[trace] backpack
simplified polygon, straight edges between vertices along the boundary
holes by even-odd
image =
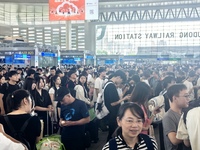
[[[140,135],[144,141],[146,145],[148,150],[154,150],[154,147],[152,142],[149,136],[144,134],[140,134]],[[114,138],[110,140],[109,143],[109,149],[112,150],[117,150],[117,146],[116,139]]]
[[[29,150],[31,149],[29,142],[24,138],[24,132],[29,122],[32,117],[31,117],[24,122],[26,123],[24,123],[19,131],[16,131],[13,127],[7,115],[4,115],[4,119],[7,124],[9,129],[11,130],[13,137],[14,138],[24,144],[27,148]]]
[[[95,107],[95,112],[96,116],[98,119],[102,119],[103,118],[109,114],[109,111],[105,105],[104,96],[104,90],[106,89],[107,85],[111,84],[113,83],[108,81],[104,86],[104,87],[101,93],[98,93],[97,102],[96,106]]]
[[[36,146],[37,150],[65,150],[65,148],[63,144],[61,142],[61,136],[59,135],[50,135],[52,136],[45,137],[36,144]]]
[[[161,121],[163,119],[165,112],[165,107],[164,109],[165,102],[164,97],[163,95],[159,95],[159,96],[154,97],[148,101],[148,108],[150,112],[151,110],[151,113],[154,109],[154,108],[159,106],[160,108],[160,110],[161,112],[157,114],[156,115],[153,122]]]

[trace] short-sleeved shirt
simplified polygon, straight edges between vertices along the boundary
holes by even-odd
[[[54,96],[54,101],[56,101],[57,94],[57,90],[56,92],[55,89],[56,88],[58,91],[59,87],[57,88],[58,87],[51,87],[49,90],[49,94],[53,94]]]
[[[122,136],[119,136],[121,135],[115,137],[116,142],[117,146],[117,150],[148,150],[148,146],[146,145],[148,145],[142,137],[141,133],[140,135],[139,133],[138,138],[139,139],[137,144],[135,145],[134,149],[133,149],[127,145],[127,144],[124,140]],[[149,138],[151,141],[153,145],[153,149],[151,150],[158,150],[158,148],[157,144],[155,140],[149,136]],[[102,149],[103,150],[110,150],[110,147],[109,142],[107,142]]]
[[[177,136],[178,139],[185,140],[185,139],[188,140],[189,138],[191,147],[192,150],[200,150],[200,143],[199,145],[200,137],[200,107],[196,107],[188,111],[187,115],[186,116],[186,125],[183,120],[183,115],[179,123],[179,126]]]
[[[72,103],[67,105],[61,105],[61,117],[63,120],[72,121],[77,121],[81,119],[89,117],[89,115],[87,107],[85,103],[86,102],[80,101],[82,100],[74,99],[76,100]],[[63,127],[62,134],[61,133],[62,138],[69,139],[74,139],[79,138],[84,136],[85,129],[85,125],[78,125],[74,126],[67,126]]]
[[[41,130],[41,126],[39,118],[37,116],[33,116],[29,121],[27,127],[24,132],[24,137],[29,143],[32,150],[34,150],[36,142],[36,137],[39,137],[40,135]],[[19,115],[8,115],[8,117],[13,127],[16,131],[21,129],[21,128],[25,122],[25,121],[31,117],[30,114],[21,114]],[[14,137],[6,122],[5,121],[3,116],[0,116],[0,122],[4,127],[5,133],[11,136],[12,137]]]
[[[103,79],[102,79],[98,77],[98,79],[97,77],[94,83],[94,88],[99,90],[100,93],[102,91]],[[95,101],[96,103],[97,99],[98,94],[97,96],[96,90],[94,90],[93,99],[94,103]]]
[[[178,124],[181,117],[181,114],[178,113],[173,111],[174,110],[169,109],[165,115],[164,116],[162,121],[163,127],[164,138],[165,148],[167,150],[182,150],[183,144],[184,143],[181,143],[177,145],[173,145],[168,137],[168,135],[170,132],[174,132],[177,133],[178,128]]]
[[[15,91],[19,89],[20,89],[18,85],[17,84],[13,85],[12,85],[8,83],[4,83],[0,89],[0,93],[3,94],[3,98],[2,99],[4,103],[4,108],[7,114],[7,110],[6,99],[8,95],[13,93]]]
[[[36,89],[31,92],[31,93],[35,102],[35,106],[43,107],[48,108],[49,105],[52,105],[52,101],[51,101],[49,93],[48,94],[47,90],[42,89],[42,94],[40,95]],[[44,111],[35,111],[37,112],[39,116],[46,116],[46,112]]]

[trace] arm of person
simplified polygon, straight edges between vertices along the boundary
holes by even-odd
[[[97,98],[98,97],[99,91],[99,89],[97,88],[95,88],[96,94]]]
[[[49,108],[37,106],[35,106],[35,110],[38,111],[49,111]]]
[[[111,103],[111,106],[115,106],[121,104],[121,102],[125,101],[126,100],[130,99],[130,96],[125,96],[125,97],[115,102]]]
[[[0,93],[0,111],[1,109],[0,114],[2,115],[6,114],[5,113],[3,101],[3,95],[4,94]]]
[[[190,141],[188,140],[183,140],[184,144],[186,147],[190,147],[191,145],[190,146]]]
[[[184,141],[182,140],[180,140],[176,138],[176,132],[170,132],[169,134],[168,132],[168,137],[170,141],[173,145],[177,145],[181,143],[182,142]]]
[[[83,118],[79,120],[75,121],[65,121],[61,119],[60,120],[60,124],[63,126],[73,126],[82,125],[86,124],[90,122],[90,117],[86,117],[88,118]]]
[[[87,104],[90,105],[90,100],[87,98],[85,98],[83,87],[79,85],[78,84],[76,88],[75,86],[76,92],[76,98],[83,101]]]

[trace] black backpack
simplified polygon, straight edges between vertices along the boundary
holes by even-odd
[[[7,115],[6,116],[5,114],[4,119],[7,124],[9,129],[11,130],[13,137],[14,138],[19,141],[25,145],[26,145],[27,149],[30,150],[31,148],[29,143],[24,137],[24,132],[29,122],[29,120],[33,117],[31,117],[24,122],[26,123],[24,123],[19,131],[16,131],[13,127]]]

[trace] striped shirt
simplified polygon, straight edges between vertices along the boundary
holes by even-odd
[[[146,143],[145,142],[143,138],[139,135],[138,134],[139,140],[137,144],[136,144],[134,148],[129,147],[120,135],[116,137],[115,138],[117,146],[117,149],[115,150],[149,150]],[[154,148],[151,150],[158,150],[158,147],[156,141],[151,137],[149,137],[152,142]],[[103,150],[111,150],[109,147],[109,142],[107,142],[102,149]]]

